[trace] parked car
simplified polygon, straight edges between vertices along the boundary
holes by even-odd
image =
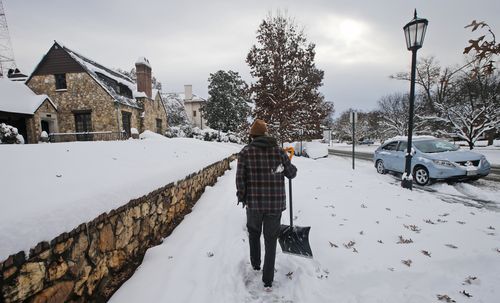
[[[374,143],[374,141],[369,139],[363,139],[361,142],[360,140],[358,144],[363,145],[373,145]]]
[[[484,155],[466,150],[460,150],[458,146],[446,141],[432,137],[414,137],[412,144],[412,160],[411,164],[413,179],[418,185],[425,185],[434,180],[440,179],[447,180],[474,180],[488,175],[490,171],[491,166]],[[373,161],[378,173],[383,174],[389,171],[401,173],[405,172],[405,156],[407,152],[407,141],[406,137],[399,137],[387,141],[375,150]]]

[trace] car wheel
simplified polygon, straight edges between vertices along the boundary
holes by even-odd
[[[414,168],[413,176],[415,181],[418,185],[425,185],[429,184],[430,179],[428,171],[425,167],[421,166],[417,166],[419,167]]]
[[[380,174],[385,174],[386,172],[386,168],[385,170],[384,164],[382,160],[377,160],[376,165],[377,172]]]

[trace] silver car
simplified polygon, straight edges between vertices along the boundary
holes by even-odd
[[[490,164],[487,160],[484,155],[470,151],[460,150],[458,146],[446,141],[432,137],[415,137],[412,141],[412,160],[411,165],[412,169],[413,179],[418,185],[425,185],[432,181],[437,179],[456,180],[474,180],[488,175],[490,171]],[[383,174],[389,171],[401,173],[405,172],[405,157],[407,150],[407,141],[406,137],[399,137],[387,141],[375,151],[373,160],[378,173]]]

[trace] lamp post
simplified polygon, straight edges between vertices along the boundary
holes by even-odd
[[[415,84],[416,64],[416,58],[417,50],[422,47],[428,23],[428,20],[417,17],[416,8],[414,14],[414,19],[412,20],[404,26],[404,30],[405,38],[408,50],[412,51],[412,58],[411,73],[409,109],[408,133],[407,148],[405,168],[405,172],[402,178],[401,187],[412,190],[412,175],[411,170],[412,148],[413,119],[414,111]]]

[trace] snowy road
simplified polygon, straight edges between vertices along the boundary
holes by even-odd
[[[264,293],[259,273],[250,269],[244,211],[236,206],[234,182],[235,170],[228,171],[213,188],[209,187],[192,211],[163,244],[148,250],[142,264],[132,278],[115,293],[109,302],[160,302],[172,300],[178,302],[435,302],[438,296],[448,296],[458,302],[495,302],[500,296],[500,276],[500,213],[485,207],[480,208],[467,206],[461,203],[444,203],[441,194],[452,196],[466,196],[476,191],[475,185],[458,187],[444,183],[432,185],[426,190],[417,189],[413,191],[403,190],[391,175],[378,175],[369,162],[358,163],[356,171],[350,169],[351,162],[347,159],[333,157],[316,161],[308,159],[293,158],[300,172],[294,182],[294,195],[295,225],[311,227],[310,240],[314,255],[313,260],[277,253],[275,283],[273,293]],[[475,197],[488,200],[498,208],[500,189],[487,183],[482,185]],[[281,223],[287,223],[289,217],[285,212]],[[465,294],[473,295],[470,300]]]

